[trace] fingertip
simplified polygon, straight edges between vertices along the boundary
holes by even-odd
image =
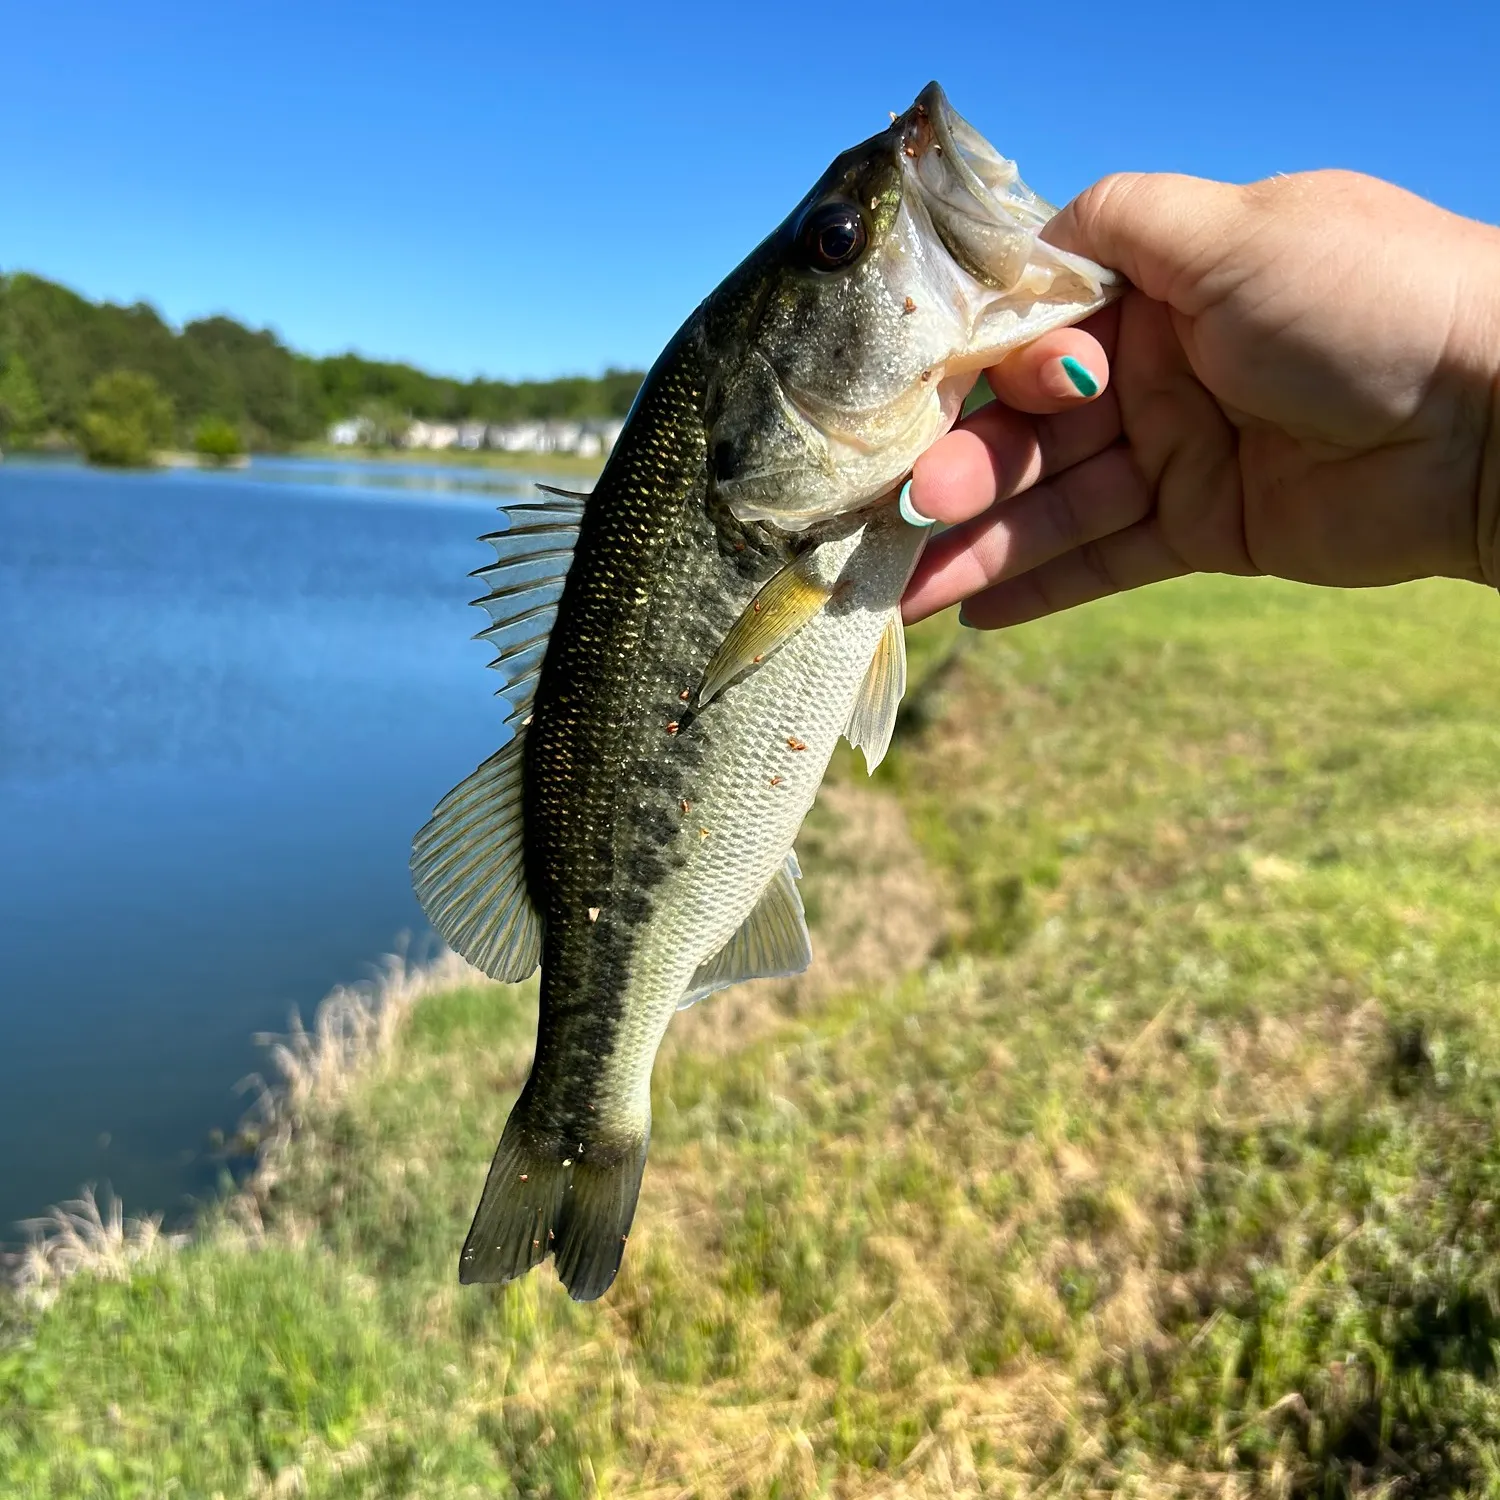
[[[979,514],[993,502],[995,495],[993,464],[985,442],[974,433],[958,429],[946,435],[918,458],[914,466],[906,501],[923,519],[951,524]]]
[[[1109,359],[1099,340],[1079,327],[1055,331],[1018,350],[986,374],[997,398],[1012,408],[1034,414],[1051,414],[1078,407],[1098,397],[1108,385]]]
[[[1234,241],[1232,232],[1244,210],[1245,188],[1177,174],[1124,172],[1102,178],[1062,208],[1046,225],[1041,236],[1049,243],[1090,258],[1121,273],[1149,297],[1181,306],[1181,292],[1197,284],[1197,277],[1183,274],[1205,260],[1203,252]]]

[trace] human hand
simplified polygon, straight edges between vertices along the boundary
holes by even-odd
[[[1044,238],[1124,272],[1133,286],[1121,301],[1082,325],[1015,353],[989,375],[999,401],[979,410],[917,461],[909,501],[925,517],[959,524],[930,542],[904,601],[909,622],[963,599],[966,624],[1006,626],[1191,571],[1270,575],[1341,587],[1387,584],[1425,576],[1454,576],[1500,586],[1500,231],[1450,214],[1391,185],[1349,172],[1315,172],[1238,187],[1171,175],[1106,177],[1049,223]],[[1084,365],[1101,393],[1069,392],[1058,378],[1061,353]]]

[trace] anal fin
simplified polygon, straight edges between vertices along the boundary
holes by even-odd
[[[872,774],[887,752],[894,729],[898,709],[906,687],[906,659],[904,633],[899,610],[894,610],[889,617],[850,714],[845,733],[850,745],[863,751],[867,772]]]
[[[812,952],[803,906],[796,884],[801,872],[794,852],[790,852],[744,923],[719,952],[699,967],[679,1008],[684,1010],[714,991],[751,979],[787,977],[803,972],[811,962]]]

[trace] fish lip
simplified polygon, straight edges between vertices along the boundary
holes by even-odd
[[[1016,162],[1002,155],[985,136],[954,110],[941,86],[934,79],[924,87],[906,113],[894,119],[890,128],[897,141],[905,186],[922,205],[940,238],[947,242],[940,222],[976,221],[1015,227],[1038,237],[1059,209],[1026,186]],[[1127,287],[1124,277],[1106,267],[1097,267],[1096,281],[1107,300],[1119,295]],[[921,164],[930,154],[941,159],[941,169],[936,179]]]
[[[964,187],[982,203],[988,205],[994,201],[994,195],[968,162],[965,151],[956,139],[955,122],[967,126],[951,105],[944,91],[936,81],[931,81],[922,90],[906,112],[893,121],[891,130],[898,135],[903,155],[913,164],[932,151],[944,157],[946,166],[958,176]],[[1000,156],[977,131],[967,128],[976,141],[984,141],[998,166],[1010,169],[1013,165]]]
[[[913,147],[912,156],[919,156],[935,146],[963,171],[962,157],[954,139],[952,124],[955,113],[939,83],[935,80],[929,82],[920,92],[904,118],[903,145]],[[972,179],[971,186],[982,187],[975,175],[969,171],[966,176]]]
[[[949,212],[958,211],[981,217],[1017,222],[1036,232],[1058,211],[1054,205],[1036,195],[1021,182],[1016,163],[1001,155],[988,140],[953,109],[942,87],[934,79],[925,86],[906,113],[893,123],[893,130],[899,130],[907,177],[925,201],[941,201]],[[942,157],[945,172],[970,202],[963,205],[933,187],[916,167],[929,152]],[[977,172],[971,158],[980,155],[980,149],[1008,190],[1002,195]],[[958,139],[960,128],[968,138],[967,146]]]

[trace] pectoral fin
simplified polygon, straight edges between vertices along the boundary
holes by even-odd
[[[790,976],[804,971],[813,957],[802,902],[796,884],[801,872],[794,852],[790,853],[745,922],[719,953],[698,968],[688,992],[677,1008],[684,1010],[715,990],[752,979]]]
[[[807,552],[779,571],[759,592],[725,637],[706,669],[696,697],[699,707],[707,705],[717,693],[744,672],[760,664],[805,625],[833,596],[834,586],[818,577],[813,560],[815,552]]]
[[[844,733],[851,746],[863,750],[868,774],[873,772],[887,752],[895,725],[898,708],[906,687],[906,659],[903,627],[899,611],[893,611],[886,625],[849,717]]]

